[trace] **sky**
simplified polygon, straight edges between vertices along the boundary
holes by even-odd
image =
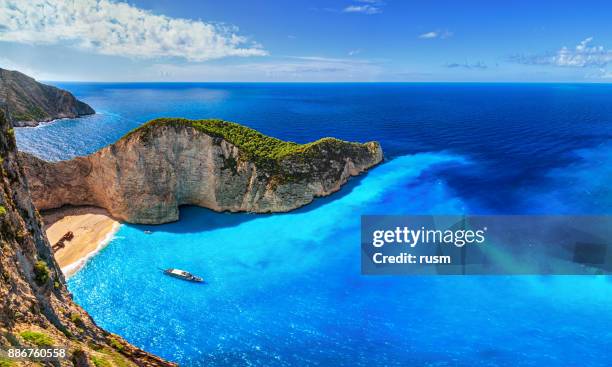
[[[127,2],[112,0],[0,0],[0,67],[23,72],[40,80],[131,82],[139,81],[220,82],[573,82],[612,82],[612,1],[524,1],[420,0],[134,0]]]

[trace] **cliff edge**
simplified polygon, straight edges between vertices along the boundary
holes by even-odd
[[[30,184],[34,204],[39,210],[57,208],[66,205],[92,205],[105,208],[117,219],[133,223],[156,224],[178,220],[178,206],[189,204],[209,208],[215,211],[284,212],[306,205],[316,197],[328,195],[336,191],[350,178],[381,162],[383,155],[380,145],[375,142],[361,144],[326,138],[307,144],[288,142],[266,136],[242,125],[219,120],[158,119],[149,122],[128,134],[117,142],[88,156],[52,163],[24,153],[20,157]]]
[[[41,122],[62,118],[74,118],[80,116],[94,114],[95,112],[90,106],[76,99],[70,92],[51,86],[40,83],[28,76],[17,71],[4,70],[0,68],[0,107],[4,108],[8,116],[9,121],[15,126],[36,126]]]
[[[171,366],[175,365],[136,348],[117,336],[100,329],[83,309],[74,303],[66,287],[63,275],[54,259],[39,216],[32,203],[22,168],[18,161],[13,131],[4,116],[4,112],[0,109],[0,318],[0,349],[5,350],[12,347],[37,348],[63,347],[68,348],[65,357],[52,361],[47,361],[41,364],[57,366]],[[0,355],[0,366],[26,366],[35,365],[33,360],[26,359],[18,362]]]

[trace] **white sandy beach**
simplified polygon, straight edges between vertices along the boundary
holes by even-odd
[[[120,226],[119,222],[111,218],[109,214],[103,209],[95,207],[68,207],[42,213],[47,236],[52,246],[56,243],[69,231],[73,231],[74,237],[71,241],[65,241],[65,247],[56,251],[54,255],[65,276],[69,277],[75,273],[93,256],[111,241]]]

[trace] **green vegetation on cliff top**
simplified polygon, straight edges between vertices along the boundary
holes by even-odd
[[[300,144],[293,142],[289,142],[267,136],[255,130],[239,124],[218,119],[192,120],[180,118],[160,118],[148,122],[128,133],[123,139],[127,138],[138,132],[145,133],[150,131],[156,127],[162,126],[185,127],[192,127],[206,134],[224,139],[237,147],[250,158],[257,161],[262,160],[271,160],[278,161],[288,156],[295,154],[308,154],[312,148],[323,143],[348,145],[353,146],[362,146],[362,144],[346,142],[335,138],[325,138],[306,144]]]

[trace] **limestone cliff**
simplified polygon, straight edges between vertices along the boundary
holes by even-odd
[[[328,195],[338,190],[348,179],[379,163],[384,158],[379,144],[375,142],[360,144],[329,138],[302,145],[271,138],[243,126],[219,120],[157,119],[144,125],[113,144],[91,155],[54,163],[44,161],[27,154],[21,156],[29,182],[34,203],[39,210],[60,207],[64,205],[93,205],[105,208],[116,218],[127,222],[155,224],[178,220],[178,206],[186,204],[199,205],[216,211],[285,212],[310,203],[315,197]]]
[[[35,126],[42,122],[62,118],[72,118],[84,115],[94,114],[95,112],[90,106],[78,100],[69,92],[58,88],[40,83],[28,76],[17,71],[11,71],[0,68],[0,104],[8,113],[8,117],[14,126]]]
[[[32,203],[22,168],[18,161],[13,132],[4,116],[4,112],[0,109],[0,315],[0,349],[7,349],[12,346],[33,347],[69,347],[66,359],[44,362],[45,365],[64,366],[91,366],[95,365],[116,366],[170,366],[173,365],[133,347],[122,339],[99,328],[84,310],[75,304],[66,288],[64,279],[52,255],[48,241],[43,231],[40,218]],[[29,366],[34,364],[34,360],[16,361],[0,356],[0,366]]]

